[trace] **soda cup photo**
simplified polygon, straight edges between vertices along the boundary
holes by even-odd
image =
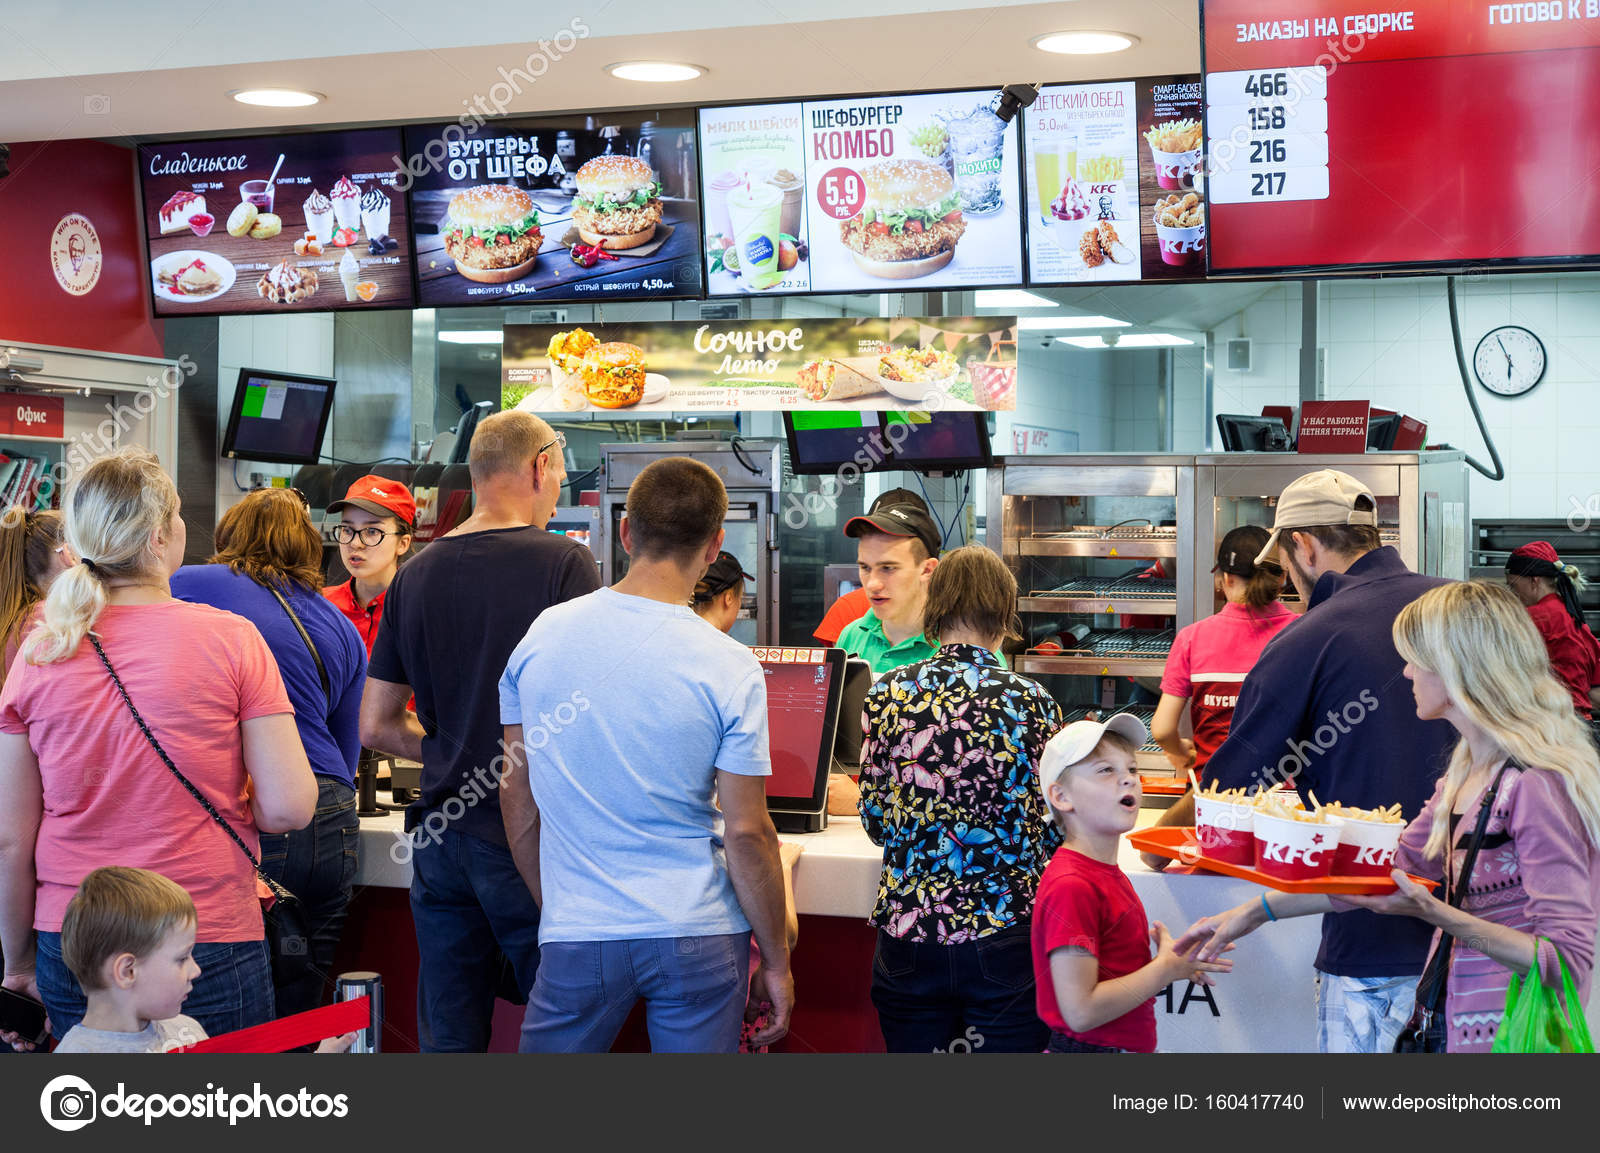
[[[1295,881],[1314,880],[1332,875],[1341,835],[1338,818],[1329,818],[1324,822],[1302,821],[1277,817],[1258,812],[1254,815],[1255,867],[1263,874],[1283,880]]]

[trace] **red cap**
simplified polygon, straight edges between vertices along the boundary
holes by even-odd
[[[1550,543],[1543,541],[1534,541],[1512,550],[1511,556],[1527,558],[1546,561],[1552,564],[1560,564],[1558,555]]]
[[[393,515],[406,525],[414,525],[416,521],[416,504],[410,489],[403,483],[370,473],[354,481],[343,498],[330,504],[327,510],[330,514],[349,506],[354,506],[378,516]]]

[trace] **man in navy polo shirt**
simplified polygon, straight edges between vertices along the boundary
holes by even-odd
[[[1243,683],[1229,736],[1208,762],[1207,775],[1221,787],[1268,787],[1289,780],[1302,797],[1371,808],[1400,803],[1408,820],[1419,814],[1448,758],[1456,736],[1447,721],[1421,721],[1392,638],[1392,625],[1404,606],[1446,580],[1410,572],[1394,547],[1380,546],[1376,502],[1370,490],[1345,472],[1323,470],[1295,479],[1279,497],[1273,533],[1255,563],[1265,562],[1276,549],[1309,611],[1271,640]],[[1416,984],[1426,958],[1433,929],[1422,921],[1357,911],[1324,915],[1318,958],[1318,1041],[1322,1052],[1388,1052],[1413,1011]],[[1259,900],[1234,909],[1218,928],[1212,949],[1257,927],[1273,914]],[[1282,894],[1267,894],[1273,903],[1295,900]]]

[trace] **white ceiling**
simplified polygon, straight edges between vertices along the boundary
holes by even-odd
[[[1073,0],[1044,5],[992,0],[981,9],[957,0],[750,0],[731,7],[725,0],[604,0],[590,11],[538,8],[524,0],[475,0],[468,8],[432,0],[291,0],[241,7],[216,0],[83,0],[39,3],[0,0],[0,140],[142,136],[427,119],[452,119],[538,50],[538,43],[575,21],[590,33],[504,106],[510,114],[993,85],[1022,81],[1067,81],[1196,71],[1200,65],[1196,0]],[[1141,40],[1129,51],[1102,57],[1053,57],[1030,47],[1033,36],[1071,28],[1121,30]],[[603,70],[607,64],[638,58],[681,60],[706,66],[706,75],[684,84],[647,85],[617,80]],[[230,90],[261,86],[303,87],[327,95],[325,103],[299,110],[249,108],[227,98]],[[724,27],[731,8],[740,26]]]

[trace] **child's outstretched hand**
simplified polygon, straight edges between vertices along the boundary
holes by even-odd
[[[335,1037],[327,1038],[320,1042],[316,1049],[316,1053],[345,1053],[351,1048],[358,1036],[358,1032],[351,1032]]]
[[[1216,984],[1207,974],[1232,972],[1233,960],[1220,958],[1208,961],[1200,961],[1197,956],[1206,943],[1206,939],[1195,940],[1189,933],[1181,943],[1186,950],[1179,952],[1180,943],[1172,937],[1164,924],[1158,921],[1151,926],[1150,934],[1156,949],[1156,963],[1162,965],[1170,980],[1187,979],[1196,984],[1209,986]],[[1231,943],[1222,951],[1227,951],[1233,948]]]

